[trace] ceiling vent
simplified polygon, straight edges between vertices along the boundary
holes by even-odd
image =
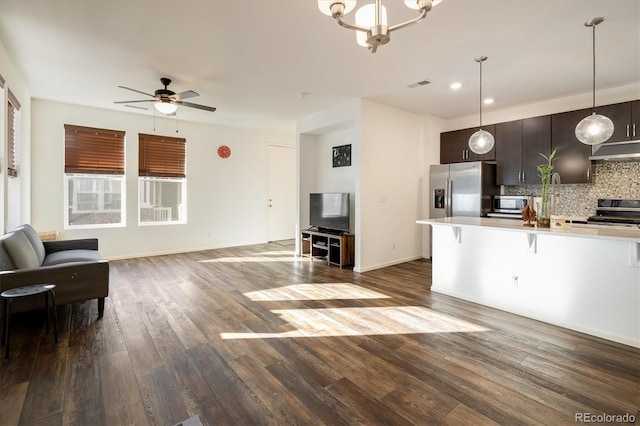
[[[431,83],[430,81],[425,79],[426,80],[419,81],[415,83],[411,84],[406,87],[410,88],[416,88],[421,86],[425,86]]]

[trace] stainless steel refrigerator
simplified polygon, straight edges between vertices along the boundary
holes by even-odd
[[[500,192],[496,182],[496,165],[483,162],[466,162],[441,165],[432,165],[430,169],[430,218],[440,218],[458,216],[471,216],[478,217],[487,215],[492,209],[492,198]]]

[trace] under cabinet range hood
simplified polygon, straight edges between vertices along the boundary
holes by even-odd
[[[640,140],[630,141],[605,143],[598,146],[594,146],[592,154],[589,158],[591,160],[602,160],[621,161],[625,160],[630,161],[640,161]]]

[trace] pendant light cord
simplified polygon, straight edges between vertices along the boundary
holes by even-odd
[[[479,98],[480,112],[479,117],[480,115],[480,130],[482,130],[482,63],[483,61],[481,59],[480,64],[480,91]]]
[[[592,27],[592,45],[593,67],[593,76],[592,83],[593,81],[592,96],[592,114],[596,114],[595,109],[596,102],[595,98],[596,84],[596,51],[595,34],[596,26],[595,23]]]

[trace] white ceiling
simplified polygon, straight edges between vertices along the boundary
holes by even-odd
[[[592,32],[583,22],[600,15],[606,19],[597,29],[597,87],[601,90],[640,82],[640,0],[445,0],[431,11],[424,22],[393,32],[390,43],[372,54],[355,43],[355,32],[340,27],[330,18],[320,13],[315,0],[183,0],[120,0],[98,1],[76,0],[0,0],[0,39],[30,86],[32,97],[152,115],[152,108],[145,112],[112,103],[145,97],[116,87],[120,85],[151,93],[161,87],[159,77],[171,77],[173,91],[195,90],[201,95],[189,101],[219,108],[213,113],[181,108],[178,115],[183,119],[241,126],[291,126],[295,119],[354,98],[368,98],[419,114],[428,114],[447,119],[478,113],[478,65],[473,59],[484,54],[490,58],[483,64],[483,91],[496,102],[483,110],[490,111],[561,97],[582,94],[591,90]],[[383,0],[391,25],[412,18],[416,12],[405,7],[403,0]],[[427,78],[432,84],[411,89],[406,86]],[[463,88],[453,92],[448,86],[454,81],[461,81]],[[345,19],[354,21],[352,12]]]

